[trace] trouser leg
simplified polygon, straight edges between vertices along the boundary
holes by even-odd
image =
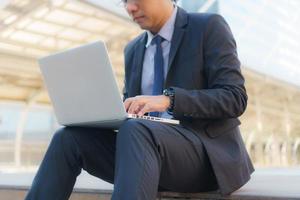
[[[168,190],[180,192],[197,192],[217,189],[216,181],[201,141],[191,132],[180,126],[169,125],[143,120],[127,120],[121,127],[117,136],[116,153],[115,182],[112,200],[155,200],[159,186]]]
[[[216,189],[215,178],[201,142],[193,133],[180,126],[169,125],[143,120],[128,120],[121,127],[118,134],[110,130],[95,129],[89,128],[64,128],[56,133],[51,142],[44,159],[35,178],[31,189],[27,196],[27,200],[63,200],[68,199],[72,191],[76,179],[82,168],[91,174],[96,176],[111,183],[115,182],[112,200],[136,200],[151,200],[155,199],[158,188],[162,188],[173,191],[184,192],[194,192],[211,190]]]
[[[86,170],[90,173],[103,179],[112,182],[114,177],[113,177],[115,146],[116,134],[111,130],[109,130],[90,128],[69,127],[61,129],[54,134],[44,158],[35,177],[30,190],[25,199],[28,200],[67,200],[72,192],[77,177],[80,173],[82,168]]]

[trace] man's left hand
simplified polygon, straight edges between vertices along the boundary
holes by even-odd
[[[170,98],[166,96],[162,95],[156,96],[148,96],[143,95],[139,96],[128,98],[124,101],[125,108],[127,113],[132,114],[136,114],[140,116],[142,116],[146,113],[151,112],[162,112],[166,111],[170,104]]]

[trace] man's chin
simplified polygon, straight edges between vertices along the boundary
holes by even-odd
[[[139,27],[143,30],[150,30],[151,28],[149,26],[142,24],[138,24]]]
[[[143,30],[152,31],[150,32],[155,32],[153,26],[148,25],[144,23],[137,23],[138,26]]]

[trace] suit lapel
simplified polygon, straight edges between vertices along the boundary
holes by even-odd
[[[147,38],[147,34],[145,32],[144,34],[135,47],[134,52],[133,65],[133,74],[132,72],[133,77],[131,86],[132,90],[132,96],[140,95],[141,93],[141,79],[142,75],[143,63],[145,51],[145,46]]]
[[[169,71],[173,63],[174,59],[179,47],[184,35],[185,31],[185,27],[187,23],[187,13],[182,9],[178,7],[178,11],[177,14],[176,19],[173,36],[172,37],[171,45],[169,57],[168,71]]]

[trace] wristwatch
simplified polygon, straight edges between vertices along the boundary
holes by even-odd
[[[167,110],[168,113],[172,115],[173,113],[174,106],[175,96],[175,92],[173,88],[168,88],[164,90],[163,91],[163,95],[164,95],[170,98],[170,104]]]

